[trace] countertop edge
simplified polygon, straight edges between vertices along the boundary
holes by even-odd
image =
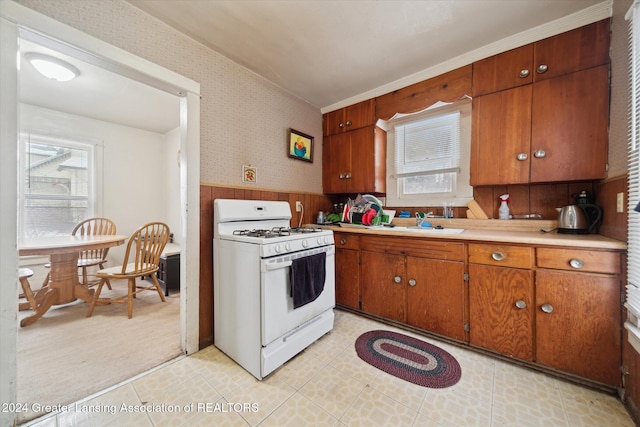
[[[440,240],[471,242],[486,242],[558,246],[575,247],[595,249],[626,250],[628,246],[625,242],[595,234],[582,235],[562,234],[555,232],[544,233],[540,231],[504,231],[468,229],[459,234],[431,234],[425,235],[418,232],[385,230],[384,228],[349,228],[337,226],[324,226],[313,225],[317,227],[328,228],[336,232],[370,235],[380,235]]]

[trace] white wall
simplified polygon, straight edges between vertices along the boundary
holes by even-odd
[[[171,231],[174,235],[174,243],[182,243],[179,230],[180,224],[180,169],[179,165],[180,145],[180,129],[177,128],[164,135],[164,158],[165,162],[163,178],[163,183],[165,202],[166,223],[169,225]]]
[[[102,184],[103,188],[102,209],[97,215],[110,218],[116,223],[118,234],[129,235],[137,228],[147,222],[154,221],[166,221],[172,230],[178,230],[180,226],[179,172],[177,164],[177,155],[179,144],[179,130],[172,131],[166,135],[68,114],[29,105],[20,104],[20,131],[65,138],[84,140],[96,140],[101,142],[103,155],[102,167],[103,171]],[[122,246],[110,249],[109,257],[112,262],[121,263],[125,248]]]

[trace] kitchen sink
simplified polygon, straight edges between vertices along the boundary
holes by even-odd
[[[386,231],[406,231],[419,233],[430,234],[459,234],[465,231],[465,229],[455,228],[437,228],[425,227],[411,226],[407,227],[401,226],[396,226],[394,227],[385,227]]]

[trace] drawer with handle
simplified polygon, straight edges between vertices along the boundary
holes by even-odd
[[[537,267],[574,271],[616,274],[621,273],[621,256],[618,252],[551,248],[537,248]]]
[[[353,249],[357,250],[360,249],[360,236],[352,233],[344,233],[334,232],[334,237],[335,245],[337,249],[343,248],[344,249]]]
[[[529,247],[489,244],[469,244],[469,263],[521,268],[533,268],[534,249]]]

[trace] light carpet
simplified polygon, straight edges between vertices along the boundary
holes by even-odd
[[[33,408],[39,405],[64,405],[81,399],[148,370],[180,355],[181,351],[180,323],[179,319],[180,297],[178,293],[172,293],[164,304],[155,291],[145,291],[138,295],[134,303],[133,318],[128,320],[126,304],[97,305],[92,316],[87,319],[86,314],[89,304],[81,301],[51,308],[46,314],[32,325],[25,327],[18,326],[17,353],[17,401]],[[114,290],[110,291],[105,287],[101,296],[120,295],[126,292],[126,281],[118,286],[114,284]],[[31,411],[19,414],[18,420],[22,422],[38,417],[46,412]],[[29,311],[19,313],[18,325],[22,318],[28,316]]]

